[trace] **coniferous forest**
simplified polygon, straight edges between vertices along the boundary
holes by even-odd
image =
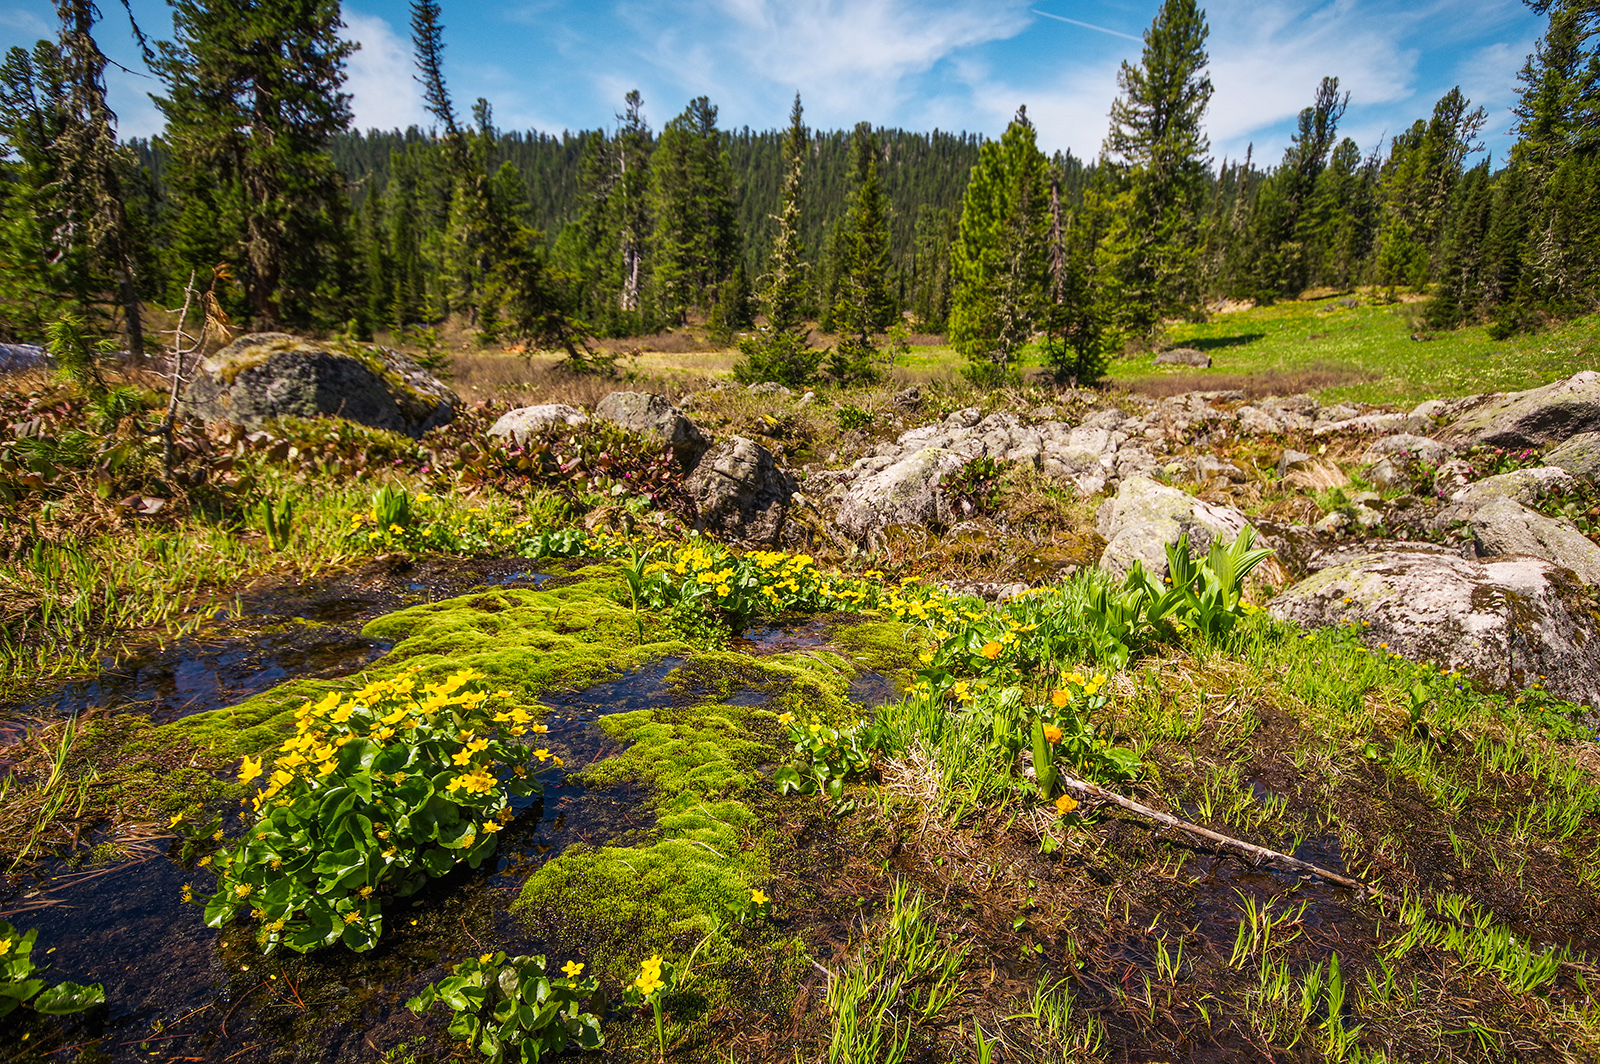
[[[1455,89],[1377,149],[1340,135],[1348,95],[1331,69],[1307,104],[1282,159],[1212,160],[1203,122],[1210,95],[1204,15],[1193,3],[1167,4],[1148,31],[1141,60],[1123,63],[1107,136],[1096,159],[1040,152],[1024,105],[1000,139],[941,131],[806,129],[799,99],[789,130],[722,129],[715,101],[698,97],[655,129],[632,92],[605,128],[557,134],[500,130],[487,99],[463,107],[450,96],[444,15],[438,3],[413,3],[412,37],[433,123],[428,129],[355,131],[342,81],[349,52],[335,2],[255,4],[174,0],[171,39],[137,26],[167,127],[155,140],[118,141],[97,35],[128,32],[85,2],[61,2],[58,38],[11,50],[0,72],[0,335],[25,341],[69,311],[99,323],[141,348],[140,303],[177,304],[193,278],[242,324],[365,335],[459,318],[483,339],[585,351],[584,337],[637,336],[696,319],[728,338],[766,316],[774,250],[784,243],[804,283],[789,280],[798,313],[822,330],[870,338],[904,317],[920,332],[948,332],[977,375],[1005,378],[1018,347],[1040,336],[1060,376],[1093,378],[1108,351],[1150,341],[1164,320],[1200,317],[1215,299],[1281,300],[1315,287],[1429,292],[1432,327],[1489,322],[1500,336],[1591,309],[1596,298],[1598,9],[1582,0],[1539,0],[1549,26],[1521,70],[1515,146],[1507,159],[1490,160],[1478,139],[1490,116]],[[878,302],[863,321],[839,321],[840,308],[869,288]],[[795,210],[786,216],[780,202],[791,167]],[[242,52],[233,43],[248,31],[260,47]],[[292,67],[265,60],[292,53]]]

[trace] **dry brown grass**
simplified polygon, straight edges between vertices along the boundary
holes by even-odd
[[[1302,369],[1242,374],[1181,373],[1139,379],[1120,386],[1130,393],[1162,398],[1198,391],[1244,391],[1247,400],[1317,392],[1323,389],[1364,382],[1378,379],[1379,375],[1352,367],[1319,363]]]

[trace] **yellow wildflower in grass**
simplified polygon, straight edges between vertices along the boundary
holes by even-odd
[[[192,884],[184,883],[180,889],[180,897],[183,902],[188,903],[192,901],[193,897],[192,889]]]
[[[252,758],[246,755],[242,760],[239,778],[239,783],[247,785],[262,775],[263,771],[261,757]]]
[[[1043,734],[1047,741],[1053,744],[1060,742],[1063,737],[1063,730],[1054,724],[1046,724],[1043,728]]]
[[[563,965],[561,970],[568,979],[575,979],[581,974],[585,967],[583,963],[574,961],[570,961]]]
[[[1078,802],[1067,794],[1063,794],[1056,798],[1054,804],[1058,815],[1065,816],[1074,811],[1078,807]]]
[[[9,936],[5,938],[0,938],[0,957],[9,953],[12,947],[13,941]]]
[[[765,905],[769,899],[760,889],[752,889],[750,893],[750,901],[752,905],[758,906]]]
[[[347,924],[353,924],[358,923],[361,919],[361,914],[355,911],[351,911],[344,914],[343,920]]]
[[[1003,650],[1002,644],[997,641],[991,640],[983,646],[979,652],[983,657],[991,661],[995,660],[999,657]]]
[[[241,898],[247,897],[251,894],[253,887],[249,884],[242,883],[235,886],[234,891],[237,896]]]
[[[794,713],[786,711],[778,716],[777,721],[780,725],[790,725],[795,719]]]
[[[364,898],[370,897],[374,891],[373,885],[368,884],[361,887],[357,893]]]
[[[1070,692],[1064,689],[1058,689],[1052,695],[1051,699],[1052,705],[1058,708],[1065,708],[1068,704],[1070,700]]]
[[[644,996],[648,997],[665,986],[661,976],[662,958],[657,955],[644,961],[641,966],[641,972],[632,985]]]

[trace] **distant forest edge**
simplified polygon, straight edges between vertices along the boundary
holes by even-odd
[[[348,332],[423,329],[454,315],[487,340],[563,349],[582,364],[588,337],[641,335],[696,319],[727,338],[749,329],[741,372],[802,381],[823,370],[802,322],[843,338],[825,371],[841,380],[868,375],[885,331],[905,323],[950,335],[976,379],[1013,375],[1019,347],[1041,340],[1060,377],[1092,380],[1112,350],[1158,341],[1163,320],[1200,317],[1215,299],[1291,299],[1310,287],[1429,291],[1433,328],[1486,322],[1500,335],[1595,309],[1600,277],[1600,5],[1591,0],[1529,0],[1549,25],[1521,70],[1513,151],[1493,170],[1478,137],[1489,116],[1455,89],[1385,145],[1365,149],[1338,131],[1349,96],[1330,75],[1307,102],[1290,145],[1274,164],[1211,158],[1203,120],[1211,95],[1204,14],[1192,0],[1166,0],[1145,35],[1141,60],[1122,64],[1107,137],[1095,160],[1041,153],[1024,107],[1001,137],[894,129],[808,130],[798,96],[786,130],[720,130],[714,103],[702,96],[655,131],[631,92],[610,128],[557,135],[499,131],[488,100],[459,115],[446,85],[441,5],[414,0],[411,30],[432,128],[356,133],[342,83],[349,54],[336,4],[270,6],[238,0],[173,0],[174,38],[146,49],[167,129],[158,140],[119,142],[105,97],[96,8],[87,0],[59,0],[60,35],[7,55],[0,80],[0,339],[33,340],[65,313],[86,317],[141,347],[140,302],[180,303],[191,283],[241,325]],[[241,55],[233,44],[247,28],[257,49]]]

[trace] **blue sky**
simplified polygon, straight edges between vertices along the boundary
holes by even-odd
[[[479,95],[490,99],[501,128],[555,131],[610,125],[626,90],[640,88],[651,125],[657,129],[695,96],[705,94],[719,107],[723,127],[782,125],[796,89],[815,128],[849,128],[860,120],[912,129],[968,130],[996,137],[1020,103],[1033,115],[1042,147],[1092,156],[1103,138],[1120,61],[1134,59],[1160,0],[520,0],[443,0],[449,86],[463,113]],[[1336,75],[1353,96],[1342,130],[1368,149],[1431,111],[1433,102],[1455,84],[1490,112],[1484,139],[1498,161],[1507,151],[1517,73],[1544,24],[1518,0],[1438,0],[1400,4],[1368,0],[1215,0],[1206,4],[1214,95],[1207,121],[1213,156],[1238,158],[1253,141],[1258,163],[1275,162],[1322,75]],[[349,65],[358,127],[427,124],[412,73],[405,0],[361,0],[344,6],[349,36],[363,45]],[[146,96],[158,86],[148,79],[117,72],[109,81],[125,136],[158,132],[159,116]],[[49,0],[0,0],[0,45],[29,44],[54,26]],[[118,0],[104,0],[103,48],[131,67],[139,67]],[[170,13],[157,0],[131,0],[147,34],[170,36]]]

